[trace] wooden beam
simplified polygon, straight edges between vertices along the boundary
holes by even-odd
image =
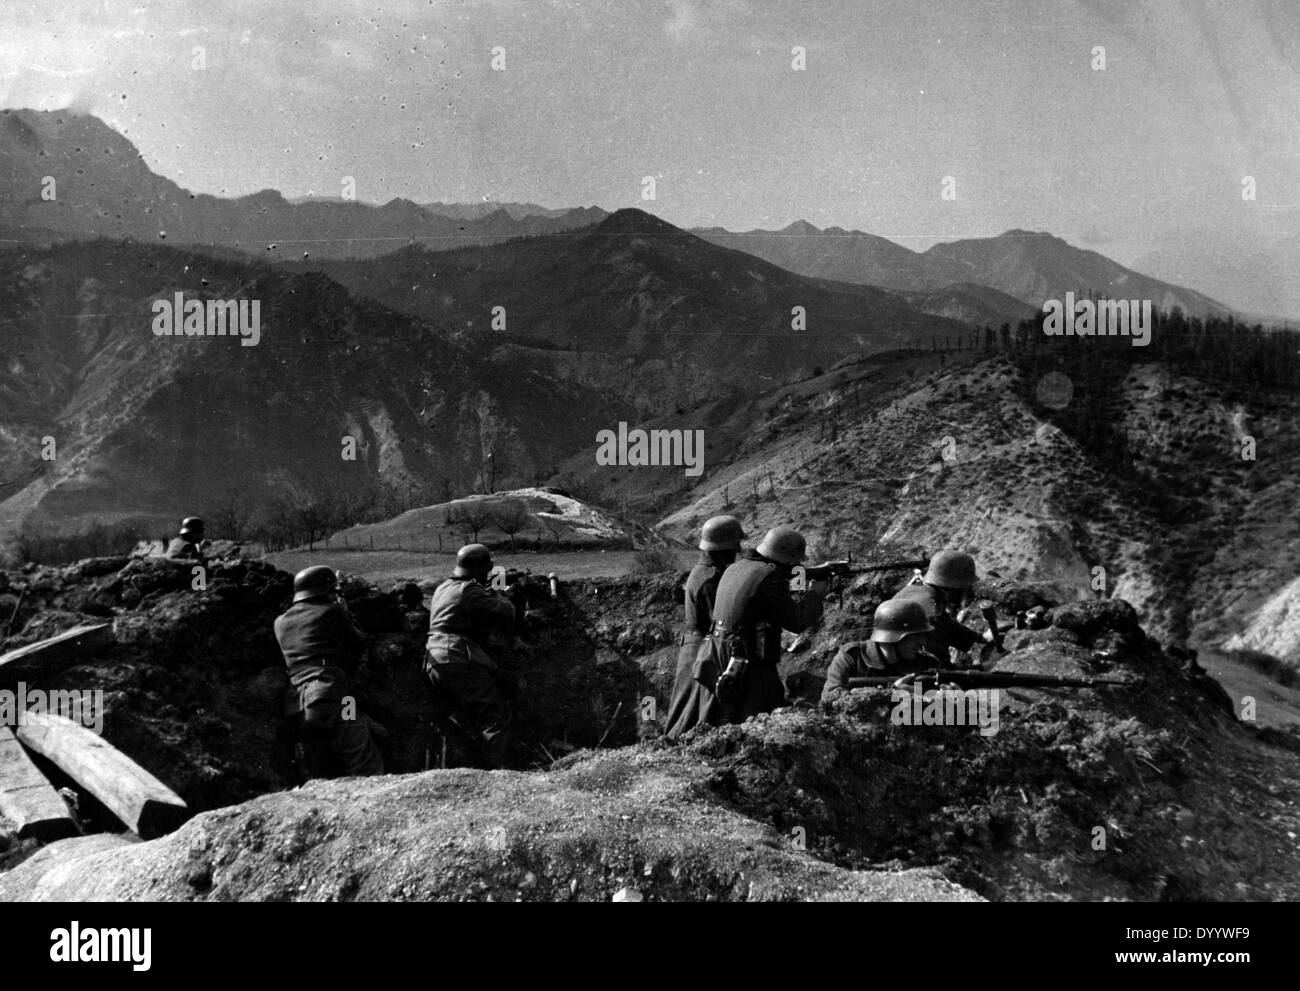
[[[97,651],[112,645],[115,641],[111,623],[77,627],[55,636],[0,655],[0,686],[15,684],[19,680],[30,680],[37,675],[56,672],[77,664]]]
[[[72,720],[53,714],[28,712],[24,716],[24,724],[17,727],[16,734],[23,745],[50,760],[90,792],[141,838],[152,838],[174,830],[189,817],[189,811],[184,801],[164,784],[106,741]]]
[[[36,767],[9,728],[0,725],[0,814],[16,824],[18,838],[34,838],[42,842],[48,842],[81,834],[77,824],[70,815],[62,798]]]

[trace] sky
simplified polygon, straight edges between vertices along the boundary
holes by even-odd
[[[1300,3],[1191,0],[797,0],[320,0],[307,4],[273,1],[0,0],[0,106],[80,109],[100,116],[135,143],[152,169],[195,191],[235,196],[273,187],[287,196],[338,195],[349,175],[361,200],[522,201],[554,206],[642,207],[681,227],[781,228],[797,219],[871,231],[919,250],[939,240],[996,234],[1011,228],[1046,230],[1125,262],[1169,238],[1290,237],[1300,206]],[[1240,196],[1245,176],[1255,179],[1257,200]],[[655,200],[641,198],[645,176],[655,177]],[[955,179],[956,199],[941,198],[946,176]],[[792,68],[796,45],[805,50],[806,70]],[[504,70],[493,70],[494,49],[504,49]],[[1094,69],[1096,47],[1105,49],[1105,69]]]

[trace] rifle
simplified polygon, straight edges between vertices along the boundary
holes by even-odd
[[[962,690],[975,688],[994,689],[1027,688],[1094,688],[1107,685],[1134,685],[1135,679],[1118,679],[1094,677],[1075,678],[1006,671],[987,671],[976,669],[933,669],[920,672],[906,674],[900,677],[886,676],[856,677],[848,679],[848,688],[873,687],[890,687],[910,689],[913,684],[920,684],[924,688],[950,684]]]
[[[826,562],[816,565],[795,567],[796,578],[801,574],[805,582],[824,581],[864,574],[898,570],[923,570],[928,567],[928,559],[922,559],[867,565],[857,565],[850,559]]]

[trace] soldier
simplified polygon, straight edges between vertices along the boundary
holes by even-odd
[[[453,575],[436,588],[430,604],[430,624],[424,668],[438,698],[446,707],[467,717],[479,736],[483,759],[492,768],[505,767],[512,716],[500,689],[509,682],[483,646],[494,632],[509,633],[516,621],[516,611],[509,599],[485,586],[493,564],[487,546],[472,543],[460,549]]]
[[[688,577],[685,587],[685,626],[681,637],[675,680],[667,719],[668,735],[674,738],[686,729],[699,723],[719,724],[725,719],[711,688],[702,684],[694,676],[695,661],[701,644],[711,631],[714,601],[719,582],[725,569],[734,562],[745,536],[741,523],[735,517],[724,515],[710,518],[703,526],[699,543],[701,555]]]
[[[345,776],[384,774],[384,763],[372,737],[367,719],[357,711],[349,686],[349,673],[354,673],[365,646],[365,637],[354,625],[343,601],[337,595],[337,574],[329,567],[315,566],[300,571],[294,578],[292,606],[274,621],[274,632],[284,657],[290,680],[285,711],[299,725],[308,746],[320,753],[333,755]]]
[[[848,690],[848,678],[902,676],[908,674],[942,667],[943,663],[925,650],[926,636],[934,630],[923,604],[913,599],[891,599],[880,604],[874,612],[872,633],[869,640],[845,644],[838,651],[829,669],[821,697],[823,701]]]
[[[726,666],[717,679],[714,691],[725,712],[727,722],[738,723],[751,716],[773,710],[785,702],[785,692],[777,671],[781,648],[781,631],[801,632],[820,619],[830,583],[819,580],[811,582],[806,593],[797,601],[788,589],[793,568],[806,557],[806,543],[802,535],[787,526],[770,529],[756,549],[745,553],[723,573],[716,594],[710,640],[726,647],[717,657]],[[689,726],[670,727],[670,737],[677,736]]]
[[[187,517],[182,522],[179,535],[171,540],[165,552],[165,557],[172,560],[193,560],[201,564],[206,564],[205,558],[199,546],[204,541],[205,526],[202,520],[196,517]]]
[[[933,627],[925,639],[928,651],[946,662],[951,658],[949,648],[966,655],[975,645],[991,641],[991,634],[981,634],[956,620],[957,611],[970,599],[970,589],[976,579],[976,567],[972,556],[961,552],[943,551],[934,556],[925,575],[915,580],[895,594],[894,599],[917,601],[924,607]]]

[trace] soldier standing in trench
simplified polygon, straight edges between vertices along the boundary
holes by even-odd
[[[702,723],[717,725],[726,720],[712,689],[693,677],[698,648],[711,631],[714,602],[719,582],[725,569],[734,562],[745,537],[742,525],[735,517],[724,515],[710,518],[702,527],[699,545],[702,554],[688,576],[685,587],[685,624],[680,643],[675,679],[667,719],[667,737],[675,739],[692,726]]]
[[[739,723],[754,715],[769,712],[785,703],[785,692],[776,668],[780,659],[782,630],[799,633],[820,619],[830,583],[815,579],[800,599],[793,598],[789,586],[793,569],[806,557],[806,541],[799,532],[784,526],[769,530],[757,548],[745,553],[722,573],[714,603],[712,631],[706,643],[710,646],[713,666],[721,670],[715,677],[708,663],[702,664],[704,644],[696,663],[696,677],[714,684],[714,693],[723,709],[726,723]]]
[[[501,690],[513,687],[483,646],[493,634],[510,632],[516,620],[516,609],[507,596],[486,587],[492,564],[489,548],[481,544],[469,544],[460,549],[453,574],[434,591],[430,605],[430,626],[426,647],[425,670],[439,702],[453,712],[467,717],[478,737],[483,760],[491,768],[505,768],[512,718],[510,707]]]
[[[331,754],[345,776],[384,774],[383,760],[371,735],[369,720],[357,710],[349,685],[349,673],[354,673],[365,646],[365,636],[354,626],[345,604],[338,594],[336,573],[330,567],[316,566],[302,570],[295,576],[293,602],[289,609],[274,621],[274,631],[288,670],[290,681],[284,713],[297,723],[308,747],[318,755]]]

